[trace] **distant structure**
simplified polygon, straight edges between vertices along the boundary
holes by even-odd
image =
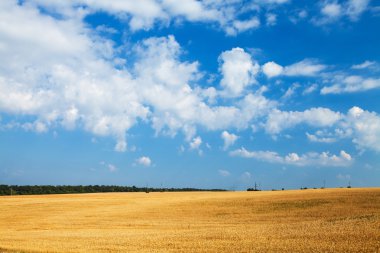
[[[323,182],[323,186],[320,187],[320,189],[325,189],[326,187],[326,180],[324,178]]]
[[[260,191],[260,189],[259,189],[257,184],[255,181],[254,188],[248,188],[247,191]]]

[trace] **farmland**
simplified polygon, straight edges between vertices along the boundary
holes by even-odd
[[[380,188],[367,188],[365,189],[325,189],[251,192],[177,192],[135,193],[106,193],[22,196],[0,196],[0,252],[380,252]]]

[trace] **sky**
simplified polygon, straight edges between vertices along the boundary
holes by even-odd
[[[199,0],[144,0],[140,1],[124,0],[105,1],[95,0],[56,1],[50,0],[1,0],[0,6],[0,184],[98,185],[129,185],[159,187],[221,188],[231,190],[243,190],[256,184],[262,189],[294,189],[302,187],[373,187],[380,186],[380,3],[375,0],[331,0],[309,1],[281,0]]]

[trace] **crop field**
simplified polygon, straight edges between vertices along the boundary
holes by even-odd
[[[366,189],[326,189],[252,192],[223,192],[123,193],[18,196],[0,196],[0,252],[380,252],[380,188],[368,188]]]

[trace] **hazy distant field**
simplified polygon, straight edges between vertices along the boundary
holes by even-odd
[[[307,190],[268,192],[198,192],[176,193],[128,193],[20,196],[0,197],[0,252],[170,252],[331,252],[380,252],[380,189],[325,189],[323,190]]]

